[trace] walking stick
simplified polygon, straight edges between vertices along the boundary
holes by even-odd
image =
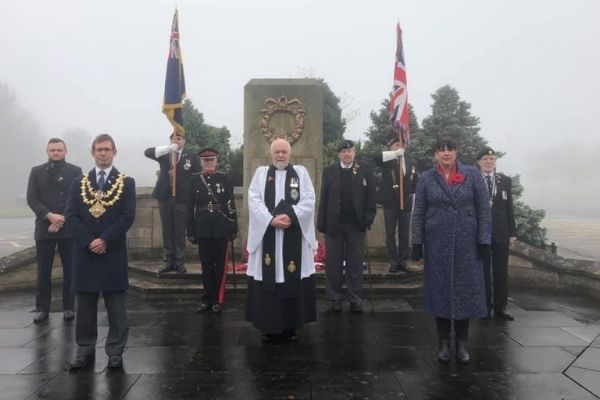
[[[371,266],[368,253],[368,231],[366,231],[365,238],[365,259],[367,263],[370,287],[369,294],[369,298],[371,306],[371,314],[374,315],[373,289],[373,278]]]
[[[232,267],[233,279],[234,293],[237,293],[237,286],[236,273],[236,269],[234,253],[234,240],[232,240],[230,241],[231,245],[231,257]]]

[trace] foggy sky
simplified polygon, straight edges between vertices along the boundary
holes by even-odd
[[[188,96],[211,125],[229,127],[234,148],[241,144],[243,125],[243,87],[252,78],[322,77],[344,101],[349,119],[345,137],[359,140],[370,125],[369,112],[377,109],[391,89],[395,42],[395,25],[398,20],[403,28],[409,97],[420,123],[430,112],[431,94],[446,83],[456,88],[462,99],[472,104],[472,113],[480,118],[481,134],[495,148],[508,154],[499,162],[500,171],[521,175],[525,190],[524,199],[530,206],[558,213],[578,212],[600,215],[600,210],[595,204],[600,193],[595,167],[600,141],[596,132],[600,123],[599,81],[600,61],[599,0],[550,1],[546,0],[369,1],[265,0],[191,1],[148,0],[87,2],[74,0],[22,1],[0,1],[0,81],[11,86],[21,107],[28,109],[42,127],[43,138],[32,146],[43,163],[46,139],[70,129],[81,129],[92,136],[105,131],[115,136],[119,152],[114,165],[136,179],[138,185],[153,185],[157,164],[143,157],[144,148],[167,143],[171,127],[160,112],[171,21],[175,6],[179,6],[181,39]],[[92,157],[83,169],[92,167]]]

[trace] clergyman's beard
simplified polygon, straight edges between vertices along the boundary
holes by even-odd
[[[274,161],[273,164],[278,170],[282,170],[286,168],[288,166],[289,162],[281,161]]]

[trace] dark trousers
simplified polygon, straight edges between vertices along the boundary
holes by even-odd
[[[483,265],[487,304],[489,309],[502,310],[507,306],[508,300],[508,269],[509,247],[509,243],[492,243],[491,250],[491,255],[483,260]]]
[[[52,269],[57,245],[62,265],[63,273],[63,310],[74,310],[74,294],[72,290],[72,285],[73,239],[45,239],[36,241],[37,277],[36,300],[36,310],[41,311],[50,312],[52,285],[51,279]]]
[[[409,255],[409,235],[411,210],[399,210],[399,207],[394,209],[384,208],[384,218],[386,237],[386,243],[389,259],[390,266],[395,267],[406,267]],[[395,238],[397,233],[398,241]]]
[[[169,266],[183,265],[185,261],[184,255],[185,249],[185,234],[187,221],[186,218],[186,207],[185,203],[176,203],[174,199],[162,201],[158,200],[158,205],[162,228],[163,241],[165,254],[164,255],[165,264]]]
[[[219,303],[218,295],[223,277],[225,266],[225,261],[228,242],[227,238],[198,238],[199,257],[202,265],[202,276],[204,291],[202,300],[210,305]]]
[[[333,301],[340,300],[342,295],[342,278],[345,268],[345,273],[347,286],[347,294],[348,300],[352,303],[361,304],[363,291],[363,257],[366,232],[359,230],[357,224],[340,224],[337,232],[333,235],[326,234],[325,238],[326,242],[326,282],[328,297]],[[345,260],[345,267],[343,263]]]
[[[109,323],[109,331],[106,340],[105,350],[107,355],[118,355],[122,354],[127,342],[129,329],[127,318],[126,299],[126,291],[119,292],[103,292],[103,297]],[[77,355],[82,356],[89,356],[95,354],[95,347],[97,340],[97,328],[98,292],[87,292],[83,293],[78,293],[78,310],[76,320],[76,342],[78,346]]]
[[[451,337],[452,322],[454,322],[454,328],[455,340],[467,342],[468,337],[469,323],[469,319],[455,320],[448,319],[446,318],[436,317],[436,322],[439,340],[449,341]]]

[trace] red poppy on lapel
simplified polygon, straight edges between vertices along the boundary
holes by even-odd
[[[452,183],[463,183],[465,179],[465,177],[463,174],[459,173],[454,173],[451,179]]]
[[[267,180],[268,182],[272,182],[274,179],[274,177],[270,176],[268,176]]]
[[[358,170],[360,167],[360,165],[359,164],[355,162],[352,168],[353,174],[356,175]]]

